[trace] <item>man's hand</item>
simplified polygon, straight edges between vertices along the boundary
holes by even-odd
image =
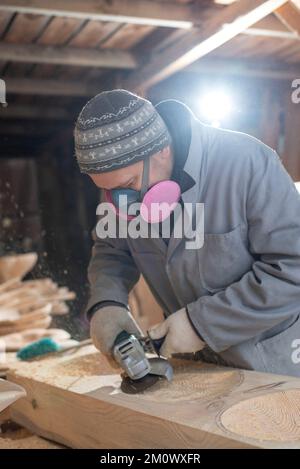
[[[173,354],[178,353],[193,353],[199,351],[204,348],[205,344],[200,338],[194,330],[189,319],[185,307],[169,316],[165,321],[155,326],[149,330],[150,337],[153,339],[158,339],[166,336],[166,337],[160,350],[161,356],[169,357]]]
[[[142,332],[138,325],[129,311],[125,307],[117,306],[104,306],[94,313],[91,320],[90,329],[91,337],[96,348],[106,355],[106,357],[113,366],[115,362],[111,360],[113,346],[116,338],[120,332],[125,331],[130,334],[134,334],[138,338],[142,336]]]

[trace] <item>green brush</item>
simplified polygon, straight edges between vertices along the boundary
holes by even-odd
[[[24,361],[30,360],[38,357],[54,353],[60,353],[74,349],[77,349],[86,345],[90,345],[92,342],[90,338],[84,341],[71,344],[69,343],[65,345],[56,343],[52,338],[43,338],[26,346],[21,349],[17,352],[17,358]]]

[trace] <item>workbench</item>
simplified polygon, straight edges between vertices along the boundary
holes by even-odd
[[[34,433],[72,448],[300,448],[300,379],[289,377],[221,367],[194,361],[173,360],[175,374],[172,384],[162,381],[141,395],[126,395],[120,389],[120,370],[111,368],[105,358],[91,345],[73,354],[42,359],[29,363],[22,362],[9,371],[8,378],[26,389],[27,397],[21,399],[11,406],[11,414],[13,419]]]

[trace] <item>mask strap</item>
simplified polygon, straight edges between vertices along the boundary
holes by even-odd
[[[141,188],[140,195],[140,199],[142,203],[142,201],[148,189],[149,181],[150,161],[150,157],[147,157],[147,158],[143,160],[143,170]]]

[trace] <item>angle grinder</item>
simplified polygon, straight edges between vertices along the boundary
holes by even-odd
[[[123,392],[130,394],[140,393],[152,386],[158,381],[162,379],[172,380],[173,374],[173,370],[168,360],[160,356],[160,348],[165,338],[157,340],[152,340],[149,334],[145,337],[139,338],[122,330],[116,338],[113,349],[113,355],[115,359],[119,364],[123,370],[121,388]],[[151,354],[150,358],[147,354]]]

